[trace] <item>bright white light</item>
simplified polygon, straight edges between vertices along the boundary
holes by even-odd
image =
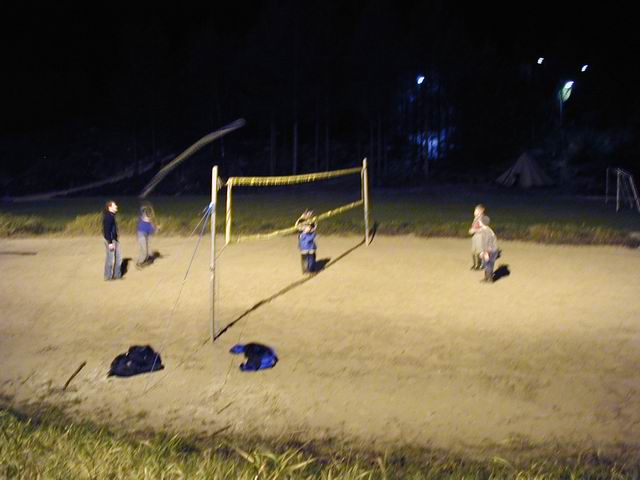
[[[416,79],[417,84],[419,85],[423,83],[425,79],[425,76],[421,75],[418,75]]]
[[[570,96],[572,92],[572,88],[574,84],[574,81],[566,81],[564,85],[560,91],[560,97],[562,101],[562,102],[566,102]]]
[[[586,64],[582,66],[581,71],[582,72],[586,72],[589,66],[589,65]]]
[[[543,57],[539,57],[537,61],[537,62],[540,66],[544,61],[544,58]]]

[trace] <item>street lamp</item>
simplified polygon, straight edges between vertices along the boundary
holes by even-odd
[[[542,65],[544,61],[544,57],[539,57],[537,61],[538,66],[539,65]]]
[[[590,65],[586,64],[582,66],[581,71],[582,72],[586,72],[588,70],[589,66]]]
[[[561,104],[567,101],[572,93],[572,89],[574,85],[574,81],[570,80],[566,81],[560,90],[559,94],[560,98]]]
[[[425,78],[425,76],[423,75],[418,75],[416,78],[416,82],[419,86],[420,85],[424,82]]]
[[[564,143],[564,134],[563,115],[564,111],[563,104],[568,100],[571,95],[573,87],[575,82],[573,80],[569,80],[564,82],[564,83],[558,92],[559,108],[560,131],[563,143]]]

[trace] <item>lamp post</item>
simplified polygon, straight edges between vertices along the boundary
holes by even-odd
[[[563,115],[564,109],[563,104],[568,100],[571,95],[575,81],[571,80],[567,80],[562,86],[558,92],[559,105],[560,117],[560,124],[561,130],[563,127]]]
[[[565,153],[565,148],[566,142],[564,124],[563,118],[564,114],[564,103],[568,100],[571,95],[573,87],[575,82],[572,80],[566,80],[562,85],[558,91],[559,113],[560,134],[561,164],[562,175],[566,177],[568,175],[567,166],[567,159]]]
[[[414,134],[415,136],[413,140],[416,151],[417,164],[421,166],[426,175],[428,175],[428,161],[427,159],[425,165],[423,140],[427,132],[423,133],[424,123],[423,111],[424,105],[424,99],[423,84],[425,80],[425,74],[418,74],[416,77],[416,95],[415,112],[416,110],[415,119]]]

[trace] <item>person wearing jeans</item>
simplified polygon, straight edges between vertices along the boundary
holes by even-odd
[[[142,207],[137,226],[137,239],[139,247],[139,254],[136,266],[140,268],[154,262],[149,252],[149,238],[155,231],[155,226],[151,218],[152,215],[150,211],[149,207]]]
[[[485,208],[482,204],[478,204],[474,210],[474,219],[468,234],[472,235],[472,263],[471,270],[480,270],[482,263],[480,256],[481,252],[481,229],[480,222],[484,215],[488,219],[485,215]]]
[[[495,262],[499,255],[499,251],[497,245],[497,239],[495,234],[492,229],[488,226],[489,222],[489,218],[486,216],[482,216],[479,222],[480,226],[480,242],[481,250],[480,257],[482,261],[482,269],[484,269],[485,273],[483,281],[491,284],[494,280],[494,268]]]
[[[120,246],[118,239],[118,232],[116,218],[116,214],[118,210],[118,205],[111,200],[106,203],[103,215],[103,237],[106,250],[106,255],[104,271],[104,280],[112,280],[122,278],[121,268],[122,262],[122,258]]]
[[[317,247],[315,242],[316,236],[316,232],[311,230],[311,226],[307,226],[299,235],[299,247],[301,255],[302,273],[312,273],[315,271],[316,251]]]
[[[313,215],[313,211],[306,209],[296,222],[295,225],[299,232],[298,241],[298,245],[301,255],[302,273],[313,273],[315,270],[315,264],[317,245],[315,244],[317,224]]]

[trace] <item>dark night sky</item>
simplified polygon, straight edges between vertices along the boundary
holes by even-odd
[[[634,122],[640,107],[638,87],[640,51],[629,7],[588,6],[587,2],[509,2],[435,2],[364,0],[350,2],[292,1],[214,2],[207,8],[112,7],[100,10],[71,7],[36,9],[9,9],[3,12],[0,31],[3,68],[2,136],[5,152],[16,138],[44,132],[65,132],[91,126],[118,132],[143,131],[153,124],[164,137],[174,136],[178,146],[222,123],[243,116],[249,121],[248,136],[260,134],[269,114],[285,119],[295,107],[307,112],[331,98],[332,121],[345,132],[356,135],[357,125],[375,105],[391,102],[389,94],[403,77],[409,78],[432,64],[442,65],[451,92],[467,92],[475,100],[494,86],[509,90],[508,82],[499,79],[504,72],[542,56],[547,59],[545,67],[559,77],[576,71],[582,63],[590,63],[590,104],[600,122]],[[478,86],[473,68],[478,68]]]
[[[259,52],[264,38],[251,38],[253,31],[259,27],[271,36],[282,34],[278,30],[293,26],[288,21],[263,28],[268,2],[220,2],[209,8],[172,11],[155,8],[133,10],[109,8],[99,11],[77,8],[50,8],[38,11],[12,11],[3,15],[2,39],[6,102],[5,126],[27,129],[64,118],[109,116],[120,101],[146,88],[132,69],[132,61],[155,65],[158,76],[173,77],[171,89],[179,89],[180,75],[176,70],[184,67],[202,29],[211,31],[205,49],[217,71],[232,68],[251,68],[251,65],[234,65],[234,57],[252,49]],[[388,33],[413,36],[417,42],[430,36],[426,30],[432,26],[427,17],[438,8],[442,22],[435,22],[443,35],[453,22],[463,28],[467,37],[459,40],[471,48],[489,44],[504,59],[555,55],[567,63],[599,63],[598,68],[615,66],[626,77],[637,79],[638,47],[631,44],[632,30],[624,31],[632,16],[623,9],[610,12],[600,8],[586,7],[584,2],[570,4],[563,2],[545,7],[539,2],[511,3],[509,8],[492,7],[488,10],[485,3],[440,7],[418,7],[426,2],[336,2],[334,7],[319,7],[325,2],[304,2],[304,6],[295,7],[295,2],[274,2],[284,10],[300,17],[302,26],[315,16],[314,9],[322,10],[317,22],[325,19],[330,34],[322,48],[329,55],[339,57],[344,55],[364,11],[379,3],[394,15],[388,20],[395,23]],[[373,39],[370,55],[373,59],[386,44],[394,46],[395,40],[390,38],[378,42]],[[291,59],[292,51],[279,53]],[[435,6],[454,2],[434,2]],[[196,78],[199,72],[189,72]],[[631,88],[626,94],[635,95]]]

